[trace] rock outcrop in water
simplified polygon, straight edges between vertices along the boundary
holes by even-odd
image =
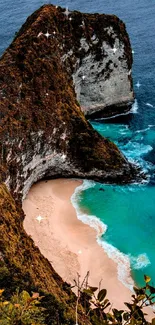
[[[94,110],[92,102],[100,105],[102,99],[98,91],[98,85],[92,93],[91,81],[96,82],[92,80],[93,70],[95,79],[98,73],[99,86],[102,78],[106,79],[105,97],[109,96],[107,89],[111,89],[120,71],[122,71],[125,101],[121,100],[121,103],[129,102],[133,100],[131,77],[125,79],[128,71],[131,67],[131,59],[129,42],[124,29],[124,25],[114,16],[96,15],[89,15],[73,12],[70,21],[64,13],[63,9],[48,5],[43,7],[30,16],[19,32],[16,38],[1,58],[0,65],[0,176],[1,183],[0,190],[0,208],[1,230],[1,259],[6,265],[11,279],[8,285],[8,289],[23,285],[30,288],[39,288],[52,294],[62,300],[67,308],[68,294],[63,289],[63,282],[54,271],[48,262],[34,245],[32,240],[25,233],[22,226],[23,216],[21,208],[21,201],[25,196],[33,183],[43,178],[52,177],[76,177],[94,179],[103,182],[111,182],[120,183],[129,182],[134,179],[136,172],[132,165],[127,161],[114,144],[99,135],[86,120],[77,101],[75,91],[77,92],[77,97],[85,107],[84,95],[87,101],[89,90],[91,94],[89,105]],[[107,55],[111,45],[111,48],[120,46],[119,56],[116,61],[109,62]],[[109,45],[102,38],[101,30],[103,30]],[[87,87],[88,70],[92,73]],[[120,39],[111,36],[120,33]],[[105,57],[106,68],[101,63]],[[125,66],[124,54],[128,60]],[[114,57],[113,51],[108,58]],[[93,69],[92,61],[96,56]],[[117,72],[117,62],[119,62],[119,67]],[[117,98],[115,93],[111,98]],[[74,91],[73,80],[76,86]],[[115,103],[107,100],[106,103]],[[83,82],[83,95],[81,91]],[[120,102],[120,95],[117,102]]]
[[[72,21],[65,16],[62,9],[50,5],[43,7],[30,16],[19,32],[15,40],[4,54],[1,60],[1,71],[0,75],[1,91],[1,160],[3,180],[16,197],[20,192],[23,199],[33,183],[44,177],[74,177],[89,178],[106,182],[117,182],[121,183],[130,181],[133,177],[133,169],[114,144],[100,136],[85,119],[76,99],[72,79],[71,70],[74,70],[74,79],[81,66],[75,70],[77,63],[75,56],[68,58],[69,43],[77,58],[83,51],[78,47],[84,29],[76,24],[82,24],[83,20],[87,21],[87,28],[85,32],[89,39],[89,30],[92,34],[92,21],[104,21],[106,16],[98,15],[86,15],[76,12],[72,14]],[[118,21],[114,15],[112,24],[120,28]],[[95,46],[94,53],[99,53]],[[112,19],[107,16],[107,21]],[[77,82],[75,88],[79,87]],[[81,55],[79,60],[83,60]],[[130,66],[130,57],[128,63]]]
[[[74,47],[74,42],[66,42],[67,52],[63,57],[63,60],[67,66],[70,65],[77,98],[85,115],[92,117],[109,117],[117,114],[124,113],[131,109],[131,106],[134,100],[134,95],[132,85],[131,71],[132,65],[132,55],[130,43],[125,27],[124,23],[115,16],[107,15],[101,15],[97,14],[91,15],[76,13],[75,16],[76,24],[78,27],[78,32],[74,28],[72,37],[76,37],[76,46]]]

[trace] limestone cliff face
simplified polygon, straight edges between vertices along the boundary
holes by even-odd
[[[79,42],[83,38],[77,37],[76,33],[82,34],[83,29],[78,28],[77,21],[81,24],[82,14],[72,13],[72,20],[67,19],[62,9],[50,5],[43,7],[37,11],[28,19],[19,32],[15,40],[4,54],[1,60],[1,70],[0,74],[1,92],[1,164],[6,171],[2,178],[15,198],[20,195],[24,198],[33,183],[44,177],[55,177],[59,176],[89,178],[106,182],[117,182],[121,183],[130,181],[134,176],[134,170],[114,144],[100,136],[85,119],[77,102],[72,81],[71,70],[77,63],[75,55],[67,61],[69,44],[79,57]],[[89,15],[87,30],[90,31],[89,19],[96,18]],[[76,79],[78,69],[74,75],[74,79]]]
[[[129,38],[124,23],[115,16],[114,15],[82,14],[78,12],[73,12],[70,16],[72,20],[69,23],[70,38],[66,38],[65,47],[65,51],[67,51],[62,58],[64,64],[69,68],[73,78],[73,81],[77,98],[85,115],[93,117],[106,117],[125,112],[129,110],[134,100],[134,95],[132,85],[131,69],[132,67],[132,53]]]
[[[108,19],[114,19],[112,35],[116,34],[116,26],[122,26],[124,33],[124,25],[115,17],[107,19],[107,25],[102,26],[102,15],[83,15],[76,12],[72,13],[72,20],[67,19],[63,9],[48,5],[38,10],[28,19],[19,32],[16,38],[4,54],[0,62],[0,178],[1,182],[0,193],[0,208],[1,230],[4,236],[0,241],[3,258],[10,270],[12,278],[12,283],[18,284],[24,280],[25,284],[41,288],[53,293],[53,279],[57,278],[56,287],[63,284],[48,262],[35,247],[31,239],[25,234],[22,224],[23,217],[21,209],[21,201],[25,196],[33,183],[45,177],[76,177],[94,179],[103,182],[127,183],[134,180],[136,172],[132,165],[128,162],[115,145],[108,140],[103,138],[96,132],[85,118],[77,101],[75,91],[79,94],[81,91],[78,84],[83,72],[86,76],[86,66],[90,71],[90,64],[92,64],[93,56],[99,53],[95,44],[95,37],[100,40],[101,46],[105,45],[104,57],[110,45],[106,45],[98,33],[92,34],[96,19],[101,27],[108,28],[106,34],[112,42],[110,47],[119,46],[123,57],[123,46],[126,52],[129,45],[128,41],[123,45],[123,40],[111,37]],[[85,52],[89,41],[94,47],[94,54]],[[101,62],[99,56],[94,63],[94,72],[97,68],[97,62]],[[82,24],[83,18],[87,27],[78,27],[78,24]],[[132,59],[129,55],[128,67],[123,70],[130,68]],[[129,90],[131,80],[124,87]],[[115,80],[107,77],[107,83]],[[89,86],[84,95],[88,96]],[[61,290],[57,289],[58,295],[61,296]],[[119,70],[123,69],[123,65],[119,64]],[[127,90],[124,96],[130,97]],[[103,75],[108,74],[108,68]],[[81,51],[79,47],[79,41],[81,45]],[[100,74],[100,67],[97,72]],[[86,82],[86,78],[81,79]],[[105,95],[108,96],[107,89]],[[73,79],[75,84],[74,91]],[[82,94],[80,98],[84,98]]]

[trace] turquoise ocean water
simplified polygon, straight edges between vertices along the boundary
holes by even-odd
[[[146,274],[150,275],[155,285],[155,195],[154,176],[155,166],[147,159],[153,152],[153,147],[155,140],[155,125],[149,125],[146,129],[134,130],[124,123],[113,124],[97,122],[92,122],[93,127],[103,135],[114,141],[128,158],[141,166],[148,176],[148,181],[142,184],[136,184],[122,186],[101,184],[93,182],[87,182],[87,188],[77,193],[77,200],[79,205],[83,211],[87,211],[88,215],[87,219],[81,215],[81,219],[89,223],[89,218],[92,226],[96,227],[96,220],[95,215],[105,226],[103,229],[103,234],[99,242],[106,251],[109,256],[119,263],[118,272],[119,279],[125,284],[129,286],[133,283],[128,281],[129,271],[129,261],[131,266],[131,273],[134,280],[138,285],[143,285],[143,275]]]
[[[76,203],[78,217],[84,221],[97,228],[98,224],[102,225],[104,234],[98,240],[99,244],[103,246],[109,256],[119,262],[118,271],[118,277],[126,284],[130,285],[130,280],[128,280],[129,264],[131,265],[132,276],[137,284],[143,284],[143,274],[150,275],[155,286],[155,170],[155,70],[155,25],[154,21],[155,13],[155,2],[151,0],[108,0],[99,0],[95,1],[91,0],[75,0],[67,1],[53,0],[51,3],[64,7],[68,6],[70,10],[78,10],[92,13],[94,12],[116,14],[126,23],[127,30],[130,36],[131,44],[134,51],[134,62],[132,72],[136,101],[133,107],[133,112],[124,116],[109,120],[90,121],[95,129],[96,129],[103,135],[114,141],[128,158],[141,166],[146,172],[148,176],[148,181],[144,184],[136,184],[128,186],[117,186],[107,185],[85,181],[83,186],[83,190],[79,189],[74,196],[74,204]],[[15,33],[25,21],[28,15],[45,3],[49,3],[51,1],[35,0],[17,0],[10,3],[10,0],[0,1],[0,56],[13,39]],[[141,85],[138,89],[136,85],[139,80]],[[81,209],[86,212],[81,213]]]

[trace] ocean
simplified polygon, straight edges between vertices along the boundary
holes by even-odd
[[[98,0],[94,1],[90,0],[73,0],[71,1],[53,1],[52,3],[64,7],[68,6],[70,10],[78,10],[91,13],[95,12],[104,13],[115,14],[125,22],[130,38],[133,51],[134,61],[132,72],[136,100],[132,108],[132,113],[107,120],[102,120],[90,121],[95,129],[101,134],[115,142],[129,160],[139,165],[148,174],[148,179],[146,183],[122,186],[101,184],[89,181],[84,181],[84,184],[73,194],[72,201],[77,210],[78,217],[85,222],[98,229],[98,225],[102,225],[103,233],[102,237],[98,235],[97,238],[98,243],[104,248],[110,258],[114,259],[118,266],[118,278],[129,288],[131,284],[127,277],[128,271],[127,269],[130,261],[131,273],[132,277],[137,285],[143,285],[143,278],[144,274],[150,275],[155,286],[155,200],[155,79],[154,75],[155,59],[155,26],[154,22],[155,12],[155,3],[151,0],[111,0],[107,1],[103,0]],[[1,14],[0,23],[0,56],[13,40],[15,34],[29,15],[45,3],[51,3],[37,0],[17,0],[13,2],[0,0],[0,10]],[[139,88],[136,83],[140,84]]]

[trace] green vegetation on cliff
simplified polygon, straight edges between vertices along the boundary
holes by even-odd
[[[93,179],[104,182],[117,182],[121,183],[133,181],[137,172],[133,166],[129,163],[114,144],[102,137],[96,132],[85,118],[77,102],[70,73],[62,63],[62,58],[68,45],[67,36],[68,28],[71,28],[73,48],[76,52],[77,43],[76,26],[64,18],[63,9],[48,5],[42,7],[29,17],[10,46],[5,52],[0,61],[0,182],[0,274],[1,288],[5,289],[4,296],[8,304],[4,304],[4,308],[12,307],[13,300],[12,296],[19,288],[19,295],[21,302],[25,294],[30,300],[34,291],[42,296],[41,307],[45,308],[46,325],[75,324],[76,297],[72,292],[69,285],[63,282],[59,275],[54,270],[50,263],[40,252],[32,240],[25,232],[23,228],[24,215],[21,206],[21,201],[33,183],[44,177],[78,177]],[[78,324],[91,324],[90,320],[85,316],[84,307],[80,306],[78,310]],[[118,20],[115,16],[110,19],[115,28],[120,28],[120,37],[123,37],[123,24],[117,26]],[[88,39],[91,24],[95,16],[87,15],[87,23]],[[44,35],[38,36],[40,32],[45,34],[48,29],[50,33],[56,32],[57,37],[48,38]],[[75,21],[80,18],[82,23],[82,14],[74,12]],[[64,44],[64,49],[59,47]],[[125,43],[129,50],[129,44]]]
[[[123,310],[118,310],[112,306],[110,302],[106,297],[107,292],[106,290],[88,286],[88,272],[86,277],[82,283],[74,281],[77,288],[77,294],[75,312],[75,321],[71,320],[70,317],[62,317],[63,313],[60,305],[56,305],[54,301],[43,296],[40,296],[39,293],[34,292],[31,296],[28,292],[24,290],[20,293],[18,289],[7,301],[3,295],[4,289],[0,290],[0,315],[1,325],[45,325],[49,324],[54,325],[73,324],[77,325],[82,323],[80,317],[77,312],[81,309],[83,316],[82,324],[88,324],[90,319],[90,324],[95,325],[145,325],[155,325],[155,317],[150,321],[147,320],[147,313],[145,313],[145,307],[154,305],[155,295],[155,288],[148,283],[152,280],[147,276],[145,276],[145,286],[141,288],[134,287],[134,293],[132,296],[132,302],[124,302],[127,308]],[[97,289],[98,293],[96,294]]]

